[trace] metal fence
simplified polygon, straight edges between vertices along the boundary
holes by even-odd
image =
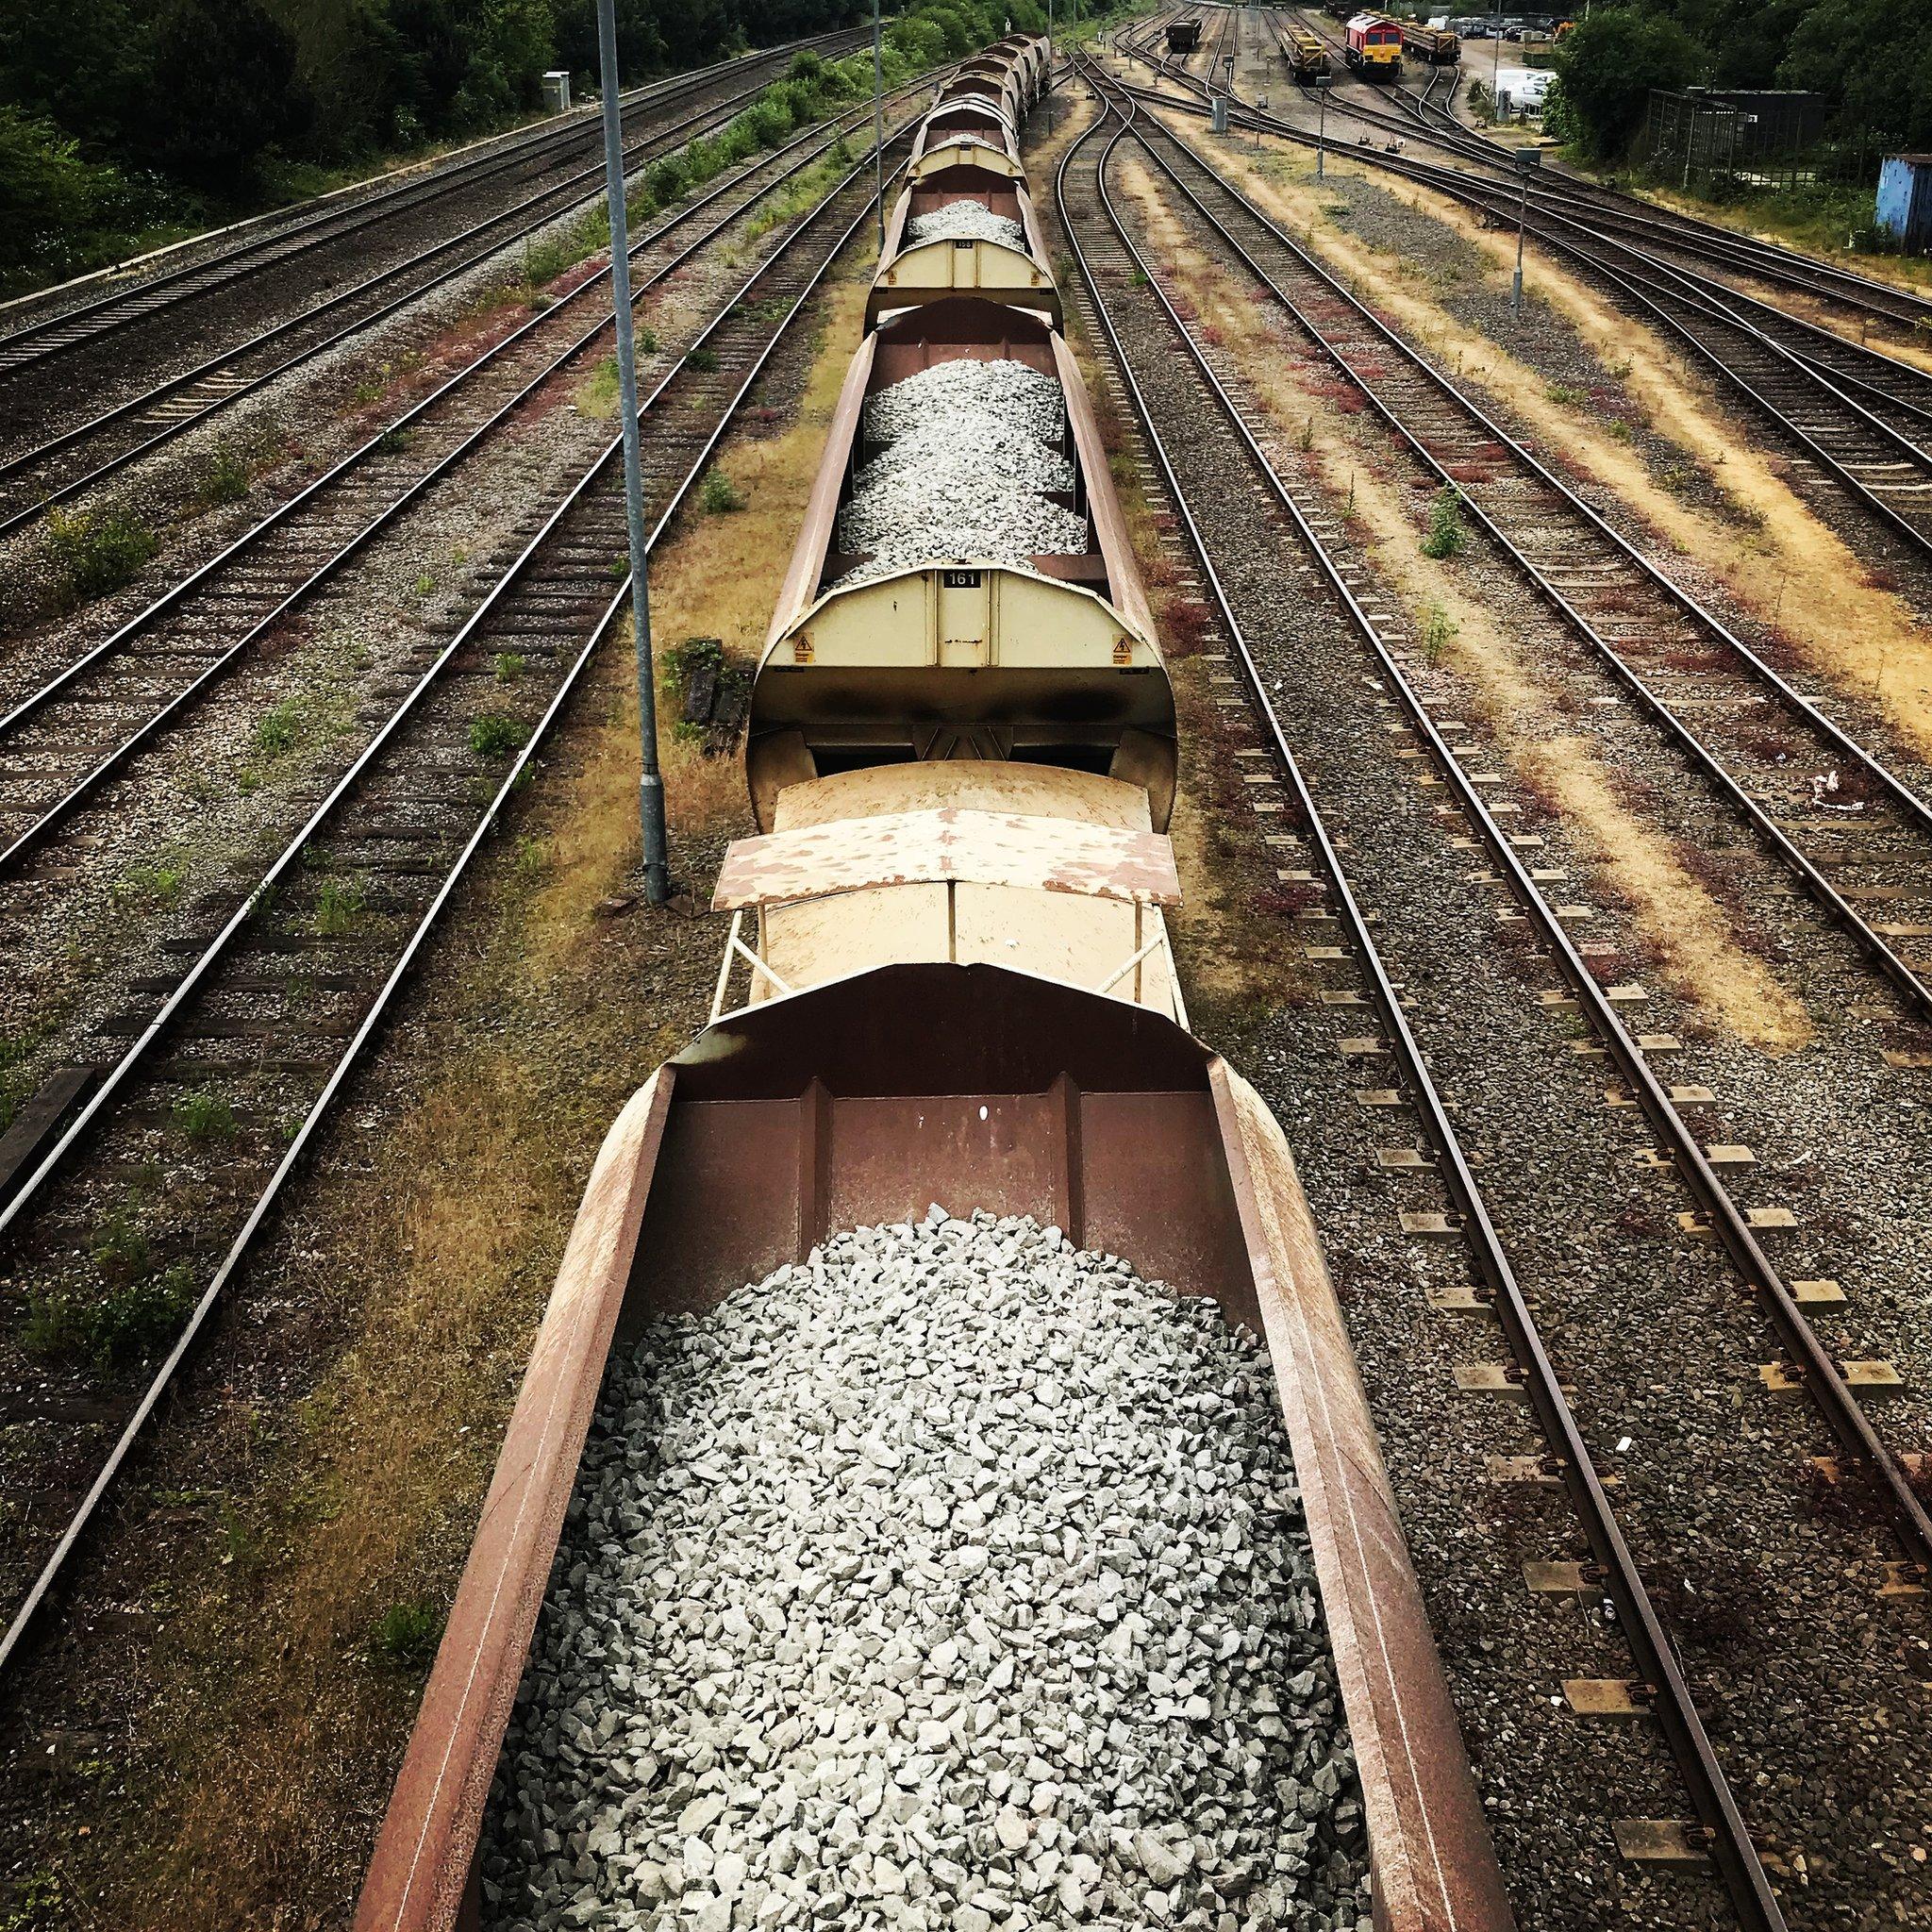
[[[1652,90],[1638,152],[1639,162],[1657,177],[1710,199],[1746,189],[1781,188],[1818,179],[1828,108],[1823,96],[1806,91],[1749,92],[1697,89],[1682,92]]]

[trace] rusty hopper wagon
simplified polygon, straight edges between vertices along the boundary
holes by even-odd
[[[1198,17],[1168,23],[1166,29],[1167,45],[1171,54],[1189,55],[1198,50],[1201,44],[1202,22]]]
[[[1230,1066],[1190,1034],[1164,920],[1180,889],[1166,826],[1175,783],[1173,696],[1084,388],[1046,314],[959,291],[887,314],[858,346],[754,688],[748,776],[759,831],[726,854],[712,904],[732,916],[708,1026],[634,1096],[608,1132],[570,1239],[359,1901],[358,1932],[446,1932],[478,1923],[483,1819],[608,1363],[660,1316],[704,1310],[844,1228],[919,1218],[935,1199],[1049,1222],[1266,1336],[1353,1752],[1379,1932],[1508,1932],[1511,1919],[1335,1296],[1287,1145],[1268,1108]],[[1058,412],[1069,488],[1052,508],[1064,549],[1019,558],[946,545],[891,563],[835,548],[855,467],[867,459],[867,403],[959,360],[1011,366],[1008,379]]]

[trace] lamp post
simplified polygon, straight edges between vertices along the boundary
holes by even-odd
[[[883,196],[883,125],[882,39],[880,0],[873,0],[873,49],[874,75],[875,193],[878,252],[882,259],[885,241],[885,215]]]
[[[663,791],[658,753],[654,667],[650,633],[646,542],[644,529],[632,299],[628,264],[627,216],[622,143],[614,0],[597,0],[603,128],[611,253],[611,277],[622,420],[622,442],[640,721],[641,758],[640,804],[645,895],[650,904],[663,904],[669,895],[669,874]]]
[[[1518,243],[1511,298],[1512,314],[1519,322],[1523,314],[1524,231],[1526,223],[1527,185],[1531,173],[1541,167],[1541,149],[1520,147],[1515,155],[1520,182],[1519,224]]]
[[[1332,84],[1332,76],[1326,74],[1314,75],[1313,83],[1318,94],[1318,142],[1316,177],[1318,181],[1324,179],[1325,149],[1325,105],[1328,92]]]

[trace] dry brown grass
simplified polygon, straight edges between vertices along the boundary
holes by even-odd
[[[1652,478],[1635,448],[1597,430],[1583,411],[1564,411],[1559,434],[1572,472],[1602,482],[1631,506],[1660,536],[1660,547],[1694,558],[1714,573],[1742,608],[1782,631],[1807,670],[1874,698],[1924,752],[1932,756],[1932,637],[1903,600],[1876,582],[1848,544],[1819,520],[1752,442],[1753,429],[1717,402],[1655,335],[1604,302],[1554,261],[1531,249],[1534,285],[1610,369],[1624,369],[1627,391],[1650,426],[1690,453],[1715,485],[1754,515],[1756,528],[1743,529],[1688,504]],[[1543,379],[1489,339],[1458,323],[1430,294],[1415,291],[1395,258],[1334,227],[1323,214],[1321,197],[1291,172],[1256,166],[1252,155],[1229,149],[1221,158],[1240,173],[1254,199],[1343,274],[1438,364],[1476,381],[1503,399],[1541,397]],[[1378,176],[1378,186],[1449,226],[1485,254],[1499,283],[1513,263],[1514,237],[1481,229],[1468,210],[1422,188]],[[1548,409],[1531,400],[1531,414],[1547,419]]]
[[[832,283],[823,308],[820,343],[796,416],[776,436],[737,436],[726,442],[720,458],[745,501],[742,510],[709,515],[694,508],[681,521],[653,564],[651,622],[659,653],[695,637],[718,637],[731,661],[748,674],[755,665],[800,525],[862,315],[866,283],[848,275]],[[532,958],[552,971],[576,956],[584,907],[618,891],[639,865],[637,706],[630,679],[600,725],[587,735],[570,838],[548,841],[541,857],[545,882],[532,904]],[[690,841],[752,830],[741,760],[711,756],[676,735],[676,695],[659,690],[659,753],[674,856]],[[609,649],[628,658],[632,634],[627,620]]]
[[[1549,731],[1555,694],[1532,671],[1513,638],[1482,604],[1464,592],[1457,571],[1423,554],[1414,504],[1369,463],[1335,420],[1316,408],[1324,397],[1279,351],[1278,341],[1248,306],[1233,279],[1189,246],[1185,231],[1149,173],[1130,167],[1123,172],[1126,191],[1136,198],[1157,253],[1200,313],[1216,317],[1227,349],[1276,426],[1307,441],[1311,463],[1336,500],[1351,495],[1382,579],[1416,612],[1439,606],[1457,626],[1444,661],[1466,679],[1475,705],[1495,722],[1517,767],[1527,812],[1546,808],[1563,813],[1602,858],[1607,883],[1624,902],[1639,934],[1674,987],[1740,1038],[1768,1051],[1789,1051],[1810,1037],[1806,1010],[1737,940],[1724,908],[1675,858],[1672,846],[1620,801],[1593,746],[1584,738]]]
[[[414,1692],[407,1675],[385,1681],[367,1662],[373,1627],[391,1604],[413,1599],[425,1566],[448,1567],[487,1476],[492,1446],[527,1347],[536,1282],[553,1266],[575,1185],[556,1160],[543,1108],[513,1056],[474,1056],[410,1112],[387,1152],[380,1212],[360,1227],[363,1253],[384,1289],[362,1312],[360,1337],[304,1407],[278,1459],[290,1473],[239,1505],[254,1534],[280,1544],[255,1584],[256,1601],[237,1605],[234,1578],[220,1571],[176,1623],[187,1653],[171,1641],[158,1661],[195,1684],[170,1752],[192,1782],[158,1802],[151,1869],[123,1875],[111,1922],[184,1932],[218,1925],[298,1924],[288,1900],[331,1888],[337,1831],[317,1824],[380,1799],[395,1725]],[[228,1647],[216,1657],[203,1647],[217,1633]],[[175,1834],[164,1823],[179,1805]]]

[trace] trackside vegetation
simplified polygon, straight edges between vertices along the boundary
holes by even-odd
[[[580,94],[595,83],[595,0],[8,0],[0,8],[0,294],[58,280],[177,236],[325,189],[383,161],[508,127],[538,111],[544,71],[572,71]],[[620,61],[629,83],[858,21],[861,0],[616,0]],[[1015,30],[1039,30],[1045,19],[1037,0],[937,0],[902,10],[885,30],[889,85]],[[871,90],[870,59],[795,71],[712,140],[729,152],[710,172],[776,142],[824,104]]]
[[[1624,0],[1624,4],[1592,7],[1559,44],[1554,57],[1557,78],[1546,125],[1588,159],[1613,162],[1624,157],[1642,124],[1649,90],[1702,85],[1742,90],[1798,89],[1819,92],[1831,107],[1823,173],[1842,180],[1874,178],[1883,153],[1932,148],[1932,0]]]

